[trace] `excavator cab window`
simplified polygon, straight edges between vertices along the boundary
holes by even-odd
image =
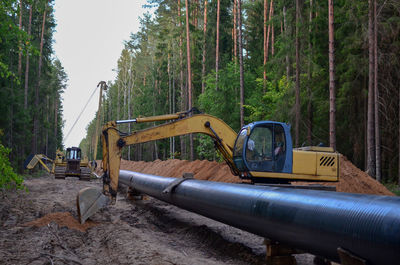
[[[285,131],[282,125],[272,122],[260,122],[245,127],[240,131],[235,144],[233,156],[234,162],[240,171],[276,172],[282,172],[285,164],[287,146],[285,134]]]
[[[248,167],[250,171],[273,171],[274,164],[273,161],[273,125],[269,124],[254,127],[247,141],[245,152],[245,156]]]
[[[273,151],[274,163],[275,168],[274,171],[277,172],[282,172],[285,163],[286,157],[287,144],[286,144],[284,128],[280,125],[275,124],[277,125],[274,125],[274,153]]]
[[[245,165],[243,158],[243,149],[248,133],[249,130],[248,127],[244,127],[240,132],[236,140],[234,148],[233,157],[234,162],[236,166],[241,172],[248,171]]]

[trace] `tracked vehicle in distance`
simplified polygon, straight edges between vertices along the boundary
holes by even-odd
[[[61,152],[57,152],[55,164],[55,168],[54,173],[56,179],[64,179],[67,177],[77,177],[81,180],[90,180],[91,170],[89,166],[89,162],[86,157],[82,159],[82,152],[80,148],[76,147],[67,148],[65,158]]]

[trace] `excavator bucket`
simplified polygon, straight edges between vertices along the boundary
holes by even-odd
[[[89,187],[83,189],[79,191],[77,198],[77,207],[78,217],[81,224],[82,224],[90,217],[100,209],[105,207],[110,203],[110,199],[102,193],[99,189]]]

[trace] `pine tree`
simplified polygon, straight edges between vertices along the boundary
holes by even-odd
[[[329,0],[329,58],[329,81],[330,101],[329,99],[330,105],[330,116],[329,120],[330,120],[329,124],[330,146],[336,151],[336,100],[335,77],[335,61],[334,52],[335,54],[334,45],[334,15],[333,0]]]

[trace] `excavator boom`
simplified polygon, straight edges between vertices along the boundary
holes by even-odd
[[[237,136],[236,132],[223,121],[213,116],[205,114],[197,114],[190,117],[185,113],[174,114],[144,118],[139,118],[127,121],[115,121],[107,123],[103,128],[102,142],[103,144],[103,152],[104,190],[106,195],[111,196],[112,200],[115,200],[116,190],[118,186],[118,180],[121,156],[121,150],[124,146],[157,140],[193,133],[200,133],[208,135],[213,138],[216,146],[223,156],[225,160],[235,174],[238,175],[239,171],[236,167],[232,159],[232,154],[235,141]],[[153,122],[155,121],[171,121],[171,122],[139,131],[134,132],[130,135],[126,136],[121,136],[116,126],[119,124],[129,122],[141,123],[146,122]]]

